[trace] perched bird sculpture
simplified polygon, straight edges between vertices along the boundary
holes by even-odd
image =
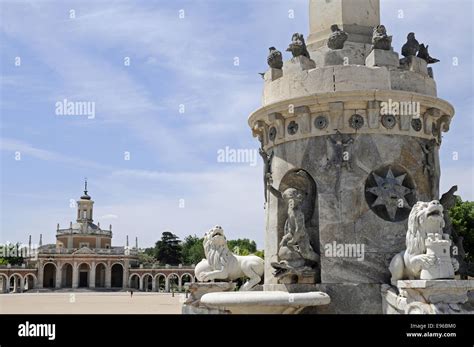
[[[390,50],[391,49],[392,37],[387,35],[386,29],[384,25],[378,25],[373,29],[372,44],[372,49]]]
[[[334,24],[330,27],[332,32],[330,35],[328,39],[327,46],[331,49],[333,50],[338,49],[342,49],[344,46],[344,44],[348,37],[347,33],[339,29],[338,25]]]
[[[402,54],[404,57],[415,56],[416,56],[417,53],[419,49],[419,42],[416,40],[414,32],[410,32],[407,37],[407,41],[402,47]]]
[[[292,53],[293,57],[304,56],[310,59],[310,56],[306,46],[305,41],[303,35],[298,33],[294,33],[292,37],[292,41],[286,51],[290,51]]]
[[[282,69],[283,65],[283,61],[281,52],[279,51],[274,47],[270,47],[269,50],[269,54],[267,58],[267,62],[270,68],[278,69]]]
[[[440,60],[433,58],[429,55],[428,48],[429,47],[428,45],[420,44],[418,53],[417,57],[418,57],[425,60],[427,63],[428,64],[433,64],[439,62]]]

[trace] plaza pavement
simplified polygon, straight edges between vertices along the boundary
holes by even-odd
[[[52,292],[48,293],[28,293],[0,294],[0,314],[180,314],[182,302],[185,300],[184,294],[176,294],[173,298],[171,293],[154,293],[134,292],[133,297],[131,297],[129,292]]]

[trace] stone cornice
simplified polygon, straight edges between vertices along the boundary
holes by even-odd
[[[413,136],[441,141],[441,132],[449,131],[449,124],[454,114],[454,109],[451,104],[439,98],[412,92],[389,90],[365,90],[361,91],[332,92],[317,94],[281,101],[262,107],[254,112],[249,116],[248,123],[253,130],[255,134],[263,134],[263,142],[266,148],[289,141],[316,136],[330,135],[337,132],[359,134],[363,133],[376,134],[387,134]],[[395,115],[395,125],[391,126],[381,114],[381,102],[390,102],[419,103],[420,117],[409,115]],[[355,114],[360,115],[359,121],[362,117],[362,123],[359,128],[351,125],[351,117]],[[412,125],[412,118],[420,118],[417,125],[421,128],[416,131],[416,126]],[[322,121],[318,126],[316,126],[316,121]],[[288,131],[289,122],[291,122],[290,131]],[[298,125],[295,131],[295,121]]]

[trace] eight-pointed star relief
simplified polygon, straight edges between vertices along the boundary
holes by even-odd
[[[377,185],[366,190],[377,196],[376,200],[372,203],[372,207],[379,205],[384,205],[391,220],[395,220],[396,213],[399,208],[410,208],[409,204],[406,199],[405,196],[412,192],[413,190],[403,185],[403,182],[406,176],[406,173],[399,176],[395,177],[390,167],[385,178],[373,173],[372,174]]]

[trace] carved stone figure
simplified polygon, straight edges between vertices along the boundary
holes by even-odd
[[[443,214],[443,206],[436,200],[429,202],[417,202],[413,207],[410,213],[408,221],[408,228],[406,238],[406,249],[395,256],[392,260],[389,267],[391,274],[391,281],[394,286],[398,280],[411,279],[427,279],[452,278],[458,266],[457,261],[449,256],[449,249],[451,242],[448,235],[443,234],[443,228],[445,224]],[[448,249],[447,254],[444,252]],[[447,258],[450,262],[446,262]]]
[[[417,56],[418,57],[425,60],[427,63],[428,64],[433,64],[438,62],[441,61],[437,59],[430,56],[428,50],[429,45],[420,44],[419,49]]]
[[[283,61],[281,52],[279,51],[274,47],[270,47],[269,50],[269,54],[267,58],[267,62],[270,68],[278,69],[282,69],[283,65]]]
[[[417,53],[419,49],[419,43],[416,39],[415,37],[415,33],[411,32],[410,32],[407,37],[407,41],[402,47],[402,54],[404,57],[415,56],[416,56]]]
[[[298,33],[294,33],[292,37],[292,41],[286,51],[288,51],[292,53],[293,57],[304,56],[310,60],[310,56],[306,46],[304,38],[302,34]]]
[[[437,198],[435,190],[436,186],[435,177],[436,173],[435,166],[435,157],[434,150],[436,146],[436,140],[433,139],[426,143],[423,142],[419,144],[424,154],[424,157],[422,162],[423,166],[424,173],[429,179],[431,190],[431,198]]]
[[[339,29],[338,25],[334,24],[330,27],[332,32],[330,35],[328,39],[327,46],[331,49],[333,50],[338,49],[342,49],[344,46],[344,44],[348,37],[348,34],[340,29]]]
[[[391,49],[392,37],[387,35],[386,29],[384,25],[378,25],[373,29],[372,44],[372,49],[390,50]]]
[[[352,171],[352,156],[350,152],[350,146],[353,144],[354,140],[352,137],[345,138],[344,135],[337,130],[336,134],[329,136],[329,141],[332,146],[333,151],[331,159],[330,158],[327,165],[339,167],[344,166],[350,171]]]
[[[301,209],[301,206],[304,199],[304,193],[294,188],[288,188],[282,193],[269,184],[269,190],[276,196],[284,201],[288,207],[287,216],[284,227],[284,235],[280,243],[278,252],[279,262],[274,262],[271,264],[276,270],[274,274],[278,277],[289,274],[299,274],[305,271],[311,271],[311,265],[319,261],[319,255],[315,253],[309,239],[305,224],[305,216]],[[296,174],[306,175],[305,171],[300,171]]]
[[[273,150],[269,155],[263,148],[263,143],[262,145],[259,149],[259,153],[263,160],[264,167],[263,168],[264,191],[265,198],[265,202],[267,202],[267,191],[268,181],[271,176],[271,164],[273,157]]]
[[[195,267],[195,275],[199,282],[206,282],[214,280],[224,280],[233,281],[243,277],[249,278],[245,284],[241,288],[242,291],[250,290],[260,282],[264,272],[264,261],[259,257],[254,255],[240,256],[234,254],[229,250],[225,236],[224,231],[221,226],[215,226],[205,234],[203,243],[206,259],[201,260]]]

